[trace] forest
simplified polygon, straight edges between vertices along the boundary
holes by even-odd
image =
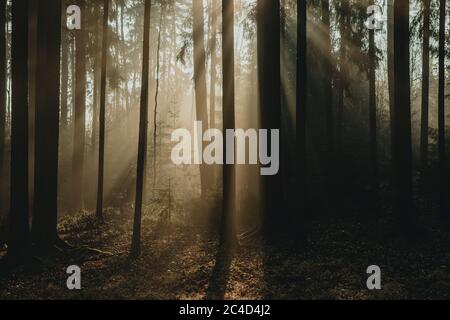
[[[299,300],[450,299],[450,269],[449,132],[447,104],[450,96],[450,3],[440,0],[0,0],[0,300],[35,299],[241,300]],[[381,271],[381,285],[369,286],[370,269]],[[80,272],[81,280],[70,276]]]

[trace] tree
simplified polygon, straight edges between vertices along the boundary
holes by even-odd
[[[340,0],[339,24],[340,42],[339,73],[338,92],[337,133],[337,143],[339,152],[342,152],[343,145],[344,107],[344,97],[345,91],[347,84],[347,41],[348,43],[350,21],[349,16],[350,10],[348,0]]]
[[[430,45],[429,47],[430,39],[430,0],[423,0],[423,32],[422,61],[422,79],[421,124],[420,156],[422,170],[425,170],[428,164],[428,137],[429,115],[429,85]]]
[[[324,71],[323,75],[324,97],[324,101],[326,116],[326,131],[327,157],[328,159],[326,164],[328,173],[328,190],[329,198],[332,198],[335,193],[334,187],[335,181],[335,169],[334,136],[334,123],[333,100],[333,90],[332,86],[333,70],[331,46],[331,39],[330,35],[331,31],[330,24],[330,5],[329,0],[322,0],[322,21],[324,29],[324,39],[323,37],[324,45],[323,63]],[[306,95],[306,90],[302,94]]]
[[[10,225],[8,243],[8,257],[21,259],[27,256],[29,248],[28,185],[28,13],[28,1],[14,1],[12,4],[12,42],[11,51],[12,59],[11,66],[12,88],[11,164],[11,206],[9,223]]]
[[[143,195],[146,157],[147,151],[148,114],[148,107],[149,97],[148,93],[149,75],[150,30],[151,0],[145,0],[144,31],[143,57],[142,74],[141,96],[140,107],[139,136],[137,169],[136,186],[136,194],[135,209],[131,250],[131,256],[136,257],[140,255],[141,229],[142,203],[143,199]]]
[[[47,250],[60,242],[57,233],[58,152],[59,128],[60,67],[61,28],[56,26],[61,26],[61,0],[40,0],[38,12],[38,37],[36,83],[36,129],[35,136],[36,140],[35,153],[35,196],[32,229],[32,239],[37,248]]]
[[[68,34],[68,29],[64,26],[64,22],[66,22],[67,14],[65,8],[62,8],[62,19],[63,27],[62,25],[61,50],[61,57],[62,61],[61,66],[61,118],[60,120],[63,130],[67,130],[68,120],[68,93],[69,71],[68,67],[69,61],[68,51],[69,47]]]
[[[7,79],[6,58],[6,35],[5,31],[6,27],[6,10],[7,0],[0,0],[0,181],[4,181],[3,171],[5,155],[6,122],[6,88],[7,84],[6,77]],[[0,182],[0,194],[3,194],[2,189],[4,183]]]
[[[74,124],[74,138],[72,158],[72,209],[76,211],[82,210],[84,206],[83,191],[84,158],[85,152],[85,127],[86,91],[86,32],[85,15],[87,14],[86,9],[86,4],[84,0],[78,0],[78,5],[81,10],[81,29],[75,31],[76,50],[75,93]]]
[[[394,0],[394,23],[393,27],[394,47],[394,103],[392,113],[392,154],[394,181],[396,192],[396,197],[395,210],[403,226],[407,226],[410,221],[412,213],[412,154],[411,129],[410,83],[410,76],[409,61],[410,57],[409,48],[409,4],[408,0]]]
[[[108,28],[109,0],[104,0],[103,22],[102,39],[102,51],[100,95],[99,125],[99,154],[97,198],[96,213],[97,220],[103,221],[103,204],[104,182],[104,164],[105,142],[105,116],[106,94],[106,72],[108,44]]]
[[[210,86],[210,117],[209,124],[210,128],[215,128],[215,114],[216,108],[215,104],[216,100],[216,86],[217,64],[217,56],[216,52],[217,42],[217,0],[211,0],[210,18],[211,20],[210,24],[211,24],[210,50],[211,59]]]
[[[222,14],[223,28],[222,32],[223,86],[223,132],[225,133],[227,129],[235,129],[235,91],[234,52],[234,6],[233,1],[222,0]],[[235,227],[234,229],[235,213],[236,189],[235,184],[236,180],[235,176],[236,174],[234,165],[227,164],[226,143],[223,148],[224,165],[223,166],[223,201],[222,228],[221,233],[223,245],[232,245],[235,240]]]
[[[445,130],[445,40],[446,0],[440,0],[439,3],[439,72],[438,101],[438,139],[439,169],[440,191],[440,199],[441,211],[444,218],[448,218],[446,204],[446,149],[445,142],[446,144]]]
[[[300,197],[297,202],[299,204],[300,210],[298,211],[304,211],[306,207],[307,196],[306,177],[307,172],[306,167],[307,163],[306,162],[306,133],[307,111],[306,109],[307,97],[307,16],[306,1],[299,1],[297,6],[297,68],[296,109],[296,137],[297,143],[296,150],[296,154],[298,166],[297,175],[297,195]],[[294,226],[298,226],[301,219],[298,214],[294,216]]]
[[[194,82],[195,90],[196,116],[197,120],[202,122],[203,130],[208,130],[207,97],[206,74],[206,57],[204,43],[204,24],[203,1],[192,1],[193,9],[193,28],[194,50]],[[205,164],[201,164],[200,168],[201,188],[202,196],[204,196],[208,187],[208,169]],[[202,143],[201,150],[204,150],[203,141]]]
[[[375,29],[369,29],[369,60],[368,69],[369,91],[369,120],[370,142],[370,164],[372,188],[375,196],[375,200],[378,201],[378,159],[377,136],[377,116],[376,93],[376,77],[375,73],[376,63],[376,54],[375,33]],[[373,0],[372,3],[373,6]]]
[[[262,126],[262,128],[269,130],[277,129],[281,130],[281,97],[280,92],[281,88],[280,71],[280,0],[257,0],[257,44],[258,66],[259,92],[259,98]],[[263,182],[264,197],[265,223],[269,236],[280,230],[280,224],[282,221],[278,214],[281,209],[281,171],[278,175],[272,176],[266,176]]]

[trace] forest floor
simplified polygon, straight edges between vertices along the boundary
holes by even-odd
[[[219,252],[218,239],[213,233],[204,231],[202,227],[189,226],[180,222],[162,222],[154,218],[155,207],[148,207],[143,217],[142,256],[134,261],[130,260],[129,252],[132,224],[131,210],[109,209],[106,214],[106,223],[100,224],[88,213],[62,218],[59,228],[60,236],[74,247],[70,250],[59,252],[47,257],[39,257],[39,263],[18,268],[9,274],[0,274],[0,299],[201,299],[210,298],[243,299],[450,299],[450,235],[429,227],[412,243],[390,235],[389,229],[381,225],[371,226],[348,219],[311,223],[308,229],[308,244],[306,248],[296,250],[288,243],[265,245],[255,242],[250,245],[238,246],[231,255],[220,257],[220,267],[216,263]],[[66,268],[71,265],[80,265],[82,273],[82,290],[69,291],[66,286]],[[374,264],[380,266],[382,274],[382,290],[369,291],[366,286],[366,268]]]

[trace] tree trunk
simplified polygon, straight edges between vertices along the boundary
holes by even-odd
[[[142,205],[144,184],[145,168],[147,149],[148,116],[148,107],[149,97],[148,93],[149,73],[150,30],[151,0],[145,0],[144,32],[143,56],[142,75],[141,96],[140,109],[139,137],[137,171],[136,184],[136,192],[135,211],[133,229],[133,233],[131,251],[131,256],[136,257],[140,255],[141,229],[141,225]]]
[[[28,1],[12,1],[12,37],[11,54],[12,58],[11,67],[12,89],[11,160],[11,197],[10,224],[8,244],[8,257],[23,258],[28,254],[29,246],[28,187],[28,77]]]
[[[410,89],[409,48],[409,4],[408,0],[394,0],[394,24],[393,28],[394,44],[394,103],[392,125],[393,136],[392,147],[394,181],[396,190],[396,204],[395,209],[402,227],[407,227],[412,217],[412,157],[411,124]]]
[[[430,50],[429,46],[430,36],[430,0],[424,0],[423,5],[423,38],[422,57],[423,55],[422,64],[422,84],[421,117],[421,133],[420,154],[420,158],[422,171],[424,171],[428,165],[428,138],[429,116],[429,80]]]
[[[296,100],[296,139],[297,141],[296,154],[298,166],[297,175],[297,194],[299,198],[297,201],[300,211],[294,216],[293,223],[294,228],[301,227],[301,215],[303,215],[306,208],[307,198],[307,189],[306,182],[307,170],[306,151],[307,153],[306,140],[307,106],[307,8],[306,1],[301,1],[298,3],[297,14],[297,77]]]
[[[157,154],[157,127],[158,129],[157,121],[158,105],[161,79],[160,81],[160,70],[161,62],[160,64],[161,42],[161,35],[163,23],[163,18],[165,10],[163,5],[161,8],[161,14],[159,24],[158,37],[157,46],[156,69],[156,81],[154,101],[153,128],[153,148],[154,146],[153,155],[153,165],[152,163],[153,171],[153,190],[156,186],[156,176],[157,170],[156,166]]]
[[[391,138],[391,149],[392,151],[393,133],[392,129],[393,127],[393,120],[394,116],[393,113],[395,104],[394,101],[394,54],[394,0],[387,0],[387,66],[388,80],[389,102],[389,110],[391,126],[391,133],[390,131]]]
[[[76,43],[76,66],[75,99],[74,122],[74,136],[72,160],[72,210],[79,211],[84,208],[83,185],[85,145],[85,127],[86,91],[86,32],[85,15],[87,14],[86,9],[86,5],[84,0],[79,0],[78,5],[81,9],[81,29],[75,31]]]
[[[57,214],[58,158],[59,124],[60,64],[61,22],[61,0],[40,0],[38,12],[38,37],[36,95],[36,139],[35,162],[35,192],[34,211],[32,229],[32,238],[37,247],[45,250],[57,243],[59,239],[57,235]]]
[[[340,8],[339,31],[341,38],[340,48],[339,69],[338,97],[337,132],[337,145],[338,149],[342,154],[343,148],[343,138],[344,116],[344,96],[345,90],[347,83],[347,61],[346,63],[347,55],[348,27],[350,23],[349,18],[349,7],[348,0],[340,0]]]
[[[211,57],[210,92],[210,120],[209,124],[210,128],[215,128],[215,124],[216,98],[216,87],[217,57],[216,53],[217,41],[217,0],[211,0],[211,13],[210,11],[211,19],[211,27],[210,50]]]
[[[279,0],[257,0],[257,35],[258,67],[259,91],[259,98],[262,126],[263,129],[271,130],[276,129],[281,130],[281,98],[280,91],[281,87],[280,74],[280,4]],[[264,204],[265,216],[264,221],[268,234],[279,231],[280,223],[284,220],[278,215],[281,210],[281,171],[277,175],[264,177],[263,186],[265,203]],[[267,148],[271,149],[270,140]]]
[[[62,8],[61,15],[62,13],[62,23],[61,50],[61,57],[62,61],[61,68],[61,117],[60,121],[63,132],[66,133],[67,126],[68,122],[68,89],[69,71],[68,66],[69,58],[68,53],[69,45],[67,28],[64,24],[65,20],[67,16],[65,9],[66,8]]]
[[[34,185],[35,141],[35,115],[36,93],[36,88],[37,52],[37,29],[38,21],[37,23],[38,15],[38,1],[28,1],[29,13],[29,33],[28,37],[29,45],[29,60],[28,64],[29,70],[28,79],[29,77],[28,110],[28,146],[29,144],[28,162],[29,174],[28,172],[29,208],[29,216],[31,216],[33,212],[34,202]]]
[[[223,24],[222,29],[223,71],[223,107],[222,111],[223,115],[223,134],[228,129],[235,129],[235,80],[234,63],[235,59],[234,54],[234,6],[233,1],[222,0],[222,16]],[[224,162],[223,169],[223,202],[222,225],[221,235],[223,244],[233,245],[235,239],[235,212],[236,190],[235,185],[236,177],[235,166],[226,163],[227,156],[226,151],[226,145],[224,142],[223,151]]]
[[[96,217],[101,221],[103,221],[103,204],[104,182],[104,159],[105,137],[105,116],[106,94],[106,73],[108,45],[108,24],[109,4],[109,0],[104,0],[103,25],[102,33],[103,37],[102,42],[102,55],[101,76],[100,95],[99,130],[99,150],[98,173],[98,183],[96,213]]]
[[[440,15],[439,22],[439,71],[438,106],[438,132],[439,166],[440,192],[440,199],[441,211],[443,218],[448,218],[448,215],[446,205],[446,149],[445,142],[446,144],[445,127],[445,30],[446,8],[446,0],[440,0],[439,3],[440,7],[439,8]]]
[[[0,0],[0,195],[4,195],[4,190],[3,190],[5,178],[3,174],[4,170],[5,150],[6,126],[6,110],[7,106],[6,101],[7,72],[6,61],[6,35],[5,31],[6,27],[6,8],[7,0]],[[0,202],[2,199],[0,197]]]
[[[324,34],[323,38],[324,44],[323,63],[324,71],[323,75],[324,97],[325,110],[326,144],[327,159],[326,164],[326,169],[328,172],[328,194],[329,206],[331,209],[332,205],[331,202],[335,194],[335,163],[334,140],[334,123],[333,100],[333,90],[332,86],[333,70],[333,56],[331,50],[331,39],[330,35],[331,31],[330,24],[330,5],[329,0],[322,0],[322,21],[324,28]],[[307,94],[305,89],[304,95]]]
[[[204,24],[203,1],[193,1],[193,27],[194,49],[194,79],[195,91],[196,113],[196,120],[202,122],[203,129],[205,132],[208,128],[207,97],[206,74],[206,59],[204,41]],[[201,189],[202,196],[204,196],[208,187],[208,169],[205,164],[201,164],[200,167]],[[204,144],[202,141],[200,148],[202,153],[204,149]]]
[[[375,72],[376,64],[376,54],[375,33],[375,29],[369,29],[369,61],[368,70],[369,92],[369,114],[370,148],[370,163],[371,177],[372,189],[374,196],[375,201],[378,201],[378,159],[377,136],[377,116],[376,93],[376,76]]]
[[[92,151],[93,155],[95,155],[98,137],[99,117],[98,113],[99,101],[99,77],[101,73],[101,52],[100,31],[100,27],[97,18],[100,13],[100,5],[96,3],[94,16],[95,14],[94,25],[95,23],[94,32],[94,36],[95,42],[94,46],[95,50],[94,57],[94,62],[93,73],[94,71],[93,80],[93,108],[92,131],[91,143]]]

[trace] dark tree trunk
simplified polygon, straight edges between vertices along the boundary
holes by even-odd
[[[307,8],[306,1],[301,1],[298,3],[297,14],[297,68],[296,109],[296,135],[297,145],[296,150],[297,164],[297,192],[298,198],[297,203],[300,210],[294,216],[294,221],[293,226],[302,228],[300,224],[306,208],[307,198],[307,189],[306,184],[307,168],[306,154],[307,150],[306,141],[307,105]]]
[[[28,61],[29,72],[28,76],[29,80],[28,116],[28,140],[29,149],[28,158],[28,165],[29,171],[28,175],[29,205],[29,216],[31,216],[33,212],[34,202],[34,170],[35,156],[34,158],[35,150],[35,114],[36,92],[36,83],[37,53],[37,35],[38,1],[28,1],[29,13],[29,33],[28,37],[29,45],[29,63]]]
[[[106,94],[106,74],[108,43],[108,24],[109,4],[109,0],[104,0],[103,24],[102,55],[101,75],[100,94],[99,126],[99,150],[98,173],[98,187],[97,194],[96,217],[101,221],[103,221],[103,204],[104,182],[104,160],[105,138],[105,116]]]
[[[407,227],[412,217],[412,157],[411,124],[410,89],[409,48],[409,4],[408,0],[394,0],[394,28],[393,32],[394,40],[394,107],[392,113],[393,118],[392,123],[393,139],[392,143],[393,167],[394,180],[396,191],[396,202],[395,209],[402,227]]]
[[[194,49],[194,78],[195,90],[196,112],[196,117],[197,121],[201,121],[203,126],[204,131],[208,129],[207,96],[206,75],[206,57],[204,43],[204,24],[203,1],[193,1],[193,27]],[[202,196],[204,196],[208,188],[208,169],[205,164],[201,164],[200,168],[201,188]],[[199,148],[203,153],[204,142]]]
[[[222,32],[223,68],[223,131],[225,135],[226,129],[235,129],[235,91],[234,52],[234,5],[232,1],[224,0],[222,3],[222,8],[223,30]],[[223,148],[224,165],[223,166],[223,203],[222,226],[221,235],[223,244],[233,245],[235,239],[235,204],[236,200],[235,175],[235,165],[226,164],[226,143]]]
[[[429,43],[430,39],[430,0],[423,0],[423,38],[422,57],[423,55],[422,64],[422,78],[421,123],[420,157],[422,171],[424,171],[428,165],[428,139],[429,117],[429,75],[430,53]]]
[[[61,0],[39,0],[38,19],[38,33],[36,95],[36,139],[35,162],[35,195],[32,234],[33,240],[36,246],[41,249],[46,249],[58,242],[57,229],[57,207],[58,163],[59,119],[60,75],[60,55],[61,33]]]
[[[148,93],[149,75],[150,30],[151,0],[145,0],[144,32],[143,56],[142,75],[141,97],[140,108],[139,137],[137,170],[136,185],[136,192],[135,211],[133,229],[133,233],[131,249],[131,256],[136,257],[140,255],[141,231],[141,225],[142,205],[144,184],[145,168],[147,149],[148,117],[148,107],[149,97]]]
[[[66,11],[64,6],[61,13],[62,15],[62,20],[61,53],[61,58],[62,60],[61,67],[61,116],[60,122],[64,133],[66,133],[68,122],[68,91],[69,71],[68,67],[69,57],[68,55],[69,49],[68,33],[66,25],[64,23],[67,16]]]
[[[28,70],[28,1],[12,1],[12,59],[11,66],[12,88],[11,163],[11,199],[10,224],[8,244],[8,257],[23,258],[27,255],[29,248],[28,185]]]
[[[6,126],[6,92],[7,81],[6,71],[7,73],[6,64],[6,35],[5,31],[6,27],[6,8],[7,0],[0,0],[0,194],[4,194],[3,190],[4,182],[5,178],[3,174],[4,170],[5,150]]]
[[[440,0],[439,3],[440,7],[439,8],[440,15],[439,22],[439,77],[438,100],[438,132],[439,166],[440,192],[440,200],[441,210],[443,218],[448,218],[448,214],[446,206],[446,153],[445,138],[446,140],[445,131],[445,30],[446,8],[446,0]]]
[[[92,153],[95,158],[95,152],[97,144],[98,138],[99,116],[98,112],[99,102],[99,80],[101,72],[101,67],[100,69],[101,61],[101,53],[102,51],[101,46],[100,29],[99,22],[97,19],[100,13],[100,5],[96,3],[95,7],[94,32],[94,37],[95,41],[94,48],[95,51],[94,56],[94,62],[93,73],[94,71],[93,80],[93,111],[92,128],[91,145],[92,149]]]
[[[281,130],[281,97],[280,92],[281,88],[280,73],[280,0],[257,0],[257,35],[258,67],[259,91],[259,98],[262,128],[270,130],[276,129]],[[278,214],[283,211],[280,205],[282,196],[281,176],[281,171],[277,175],[264,177],[263,185],[264,199],[265,221],[266,231],[269,236],[280,230],[280,225],[283,220]],[[271,149],[270,142],[268,148]]]
[[[332,86],[333,70],[333,56],[331,50],[331,39],[330,35],[331,31],[330,24],[330,5],[329,0],[322,0],[322,21],[324,28],[324,33],[323,38],[324,44],[323,63],[324,71],[323,76],[324,96],[324,100],[326,119],[325,123],[326,131],[327,157],[326,168],[328,172],[328,193],[329,207],[331,208],[332,204],[331,203],[335,193],[335,162],[334,139],[334,123],[333,100],[333,90]]]
[[[216,46],[217,48],[217,0],[211,0],[211,13],[210,11],[211,19],[211,34],[210,43],[211,65],[211,71],[210,78],[211,76],[210,85],[210,119],[209,124],[210,128],[215,128],[215,124],[216,98],[216,91],[217,63]]]
[[[344,152],[343,151],[343,139],[344,117],[344,96],[347,83],[347,52],[348,32],[348,28],[350,23],[349,18],[349,7],[348,0],[340,0],[339,27],[339,31],[341,38],[340,48],[339,69],[338,96],[337,124],[337,147],[340,153]]]
[[[81,9],[81,29],[75,31],[76,51],[76,68],[75,75],[76,79],[75,86],[75,96],[74,123],[74,136],[72,160],[72,210],[79,211],[84,208],[83,185],[84,166],[85,144],[85,128],[86,92],[86,32],[85,15],[87,14],[86,9],[86,5],[84,0],[78,0],[78,5]]]
[[[375,72],[376,64],[376,54],[375,33],[375,29],[369,29],[369,62],[368,69],[369,91],[369,114],[370,148],[370,166],[371,174],[372,190],[374,195],[375,201],[378,201],[378,158],[377,135],[377,116],[376,93],[376,76]]]
[[[390,131],[391,139],[391,144],[394,139],[393,136],[393,120],[394,116],[393,113],[395,104],[394,93],[394,0],[387,0],[387,64],[388,80],[389,102],[389,110],[391,126],[391,133]],[[392,145],[391,148],[392,151]]]

